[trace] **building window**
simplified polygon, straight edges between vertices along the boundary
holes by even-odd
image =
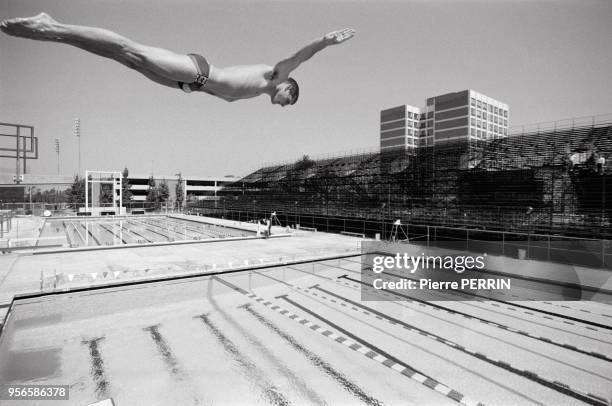
[[[476,115],[476,110],[475,109],[471,109],[471,115],[474,116]]]
[[[476,135],[476,130],[475,128],[471,128],[471,135],[474,136]]]
[[[498,107],[495,107],[494,110],[495,110],[495,114],[499,114],[499,112]]]
[[[470,120],[471,125],[474,126],[475,124],[475,120],[476,119],[472,118]]]
[[[496,123],[498,123],[498,119],[497,116],[494,116],[494,123],[498,124]]]
[[[491,105],[489,105],[489,112],[492,113],[493,111],[493,106]]]
[[[408,112],[408,117],[409,119],[413,119],[413,113],[412,112]]]
[[[471,106],[474,106],[472,107],[476,106],[476,100],[473,98],[471,98]]]
[[[485,121],[487,118],[487,113],[485,112],[482,113],[482,117]]]
[[[506,119],[504,119],[504,126],[508,127],[507,126],[508,124]]]
[[[504,110],[504,117],[507,118],[508,116],[508,111],[506,110]]]
[[[477,117],[480,118],[482,117],[482,113],[479,111],[477,111]]]

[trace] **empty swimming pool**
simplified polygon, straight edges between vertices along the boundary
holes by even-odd
[[[48,219],[43,226],[37,243],[38,247],[58,246],[75,248],[82,247],[112,246],[159,243],[168,243],[182,241],[195,241],[199,240],[254,236],[253,232],[246,230],[221,226],[193,220],[187,220],[174,217],[159,215],[145,215],[143,216],[130,216],[107,218],[80,218],[72,217],[52,219]]]
[[[411,292],[378,291],[378,301],[362,301],[362,260],[357,256],[152,282],[24,297],[13,301],[0,338],[0,384],[68,385],[70,399],[65,404],[81,406],[112,398],[116,405],[371,405],[566,405],[575,404],[608,405],[611,370],[609,359],[612,349],[609,335],[610,305],[596,302],[536,302],[452,301],[455,292],[433,292],[427,300],[416,300]],[[1,403],[18,406],[26,403],[14,400]],[[46,406],[47,399],[26,404]],[[569,317],[581,320],[568,323]]]

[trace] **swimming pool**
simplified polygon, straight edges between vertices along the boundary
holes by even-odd
[[[135,245],[158,243],[169,243],[183,241],[190,241],[255,236],[254,232],[242,229],[226,227],[198,221],[181,219],[168,216],[144,215],[107,218],[87,218],[73,217],[46,219],[36,243],[36,247],[68,247],[72,248],[110,246]]]
[[[251,405],[378,405],[409,404],[421,405],[532,404],[574,404],[577,397],[602,406],[609,387],[610,365],[600,357],[612,350],[608,332],[587,323],[605,323],[610,306],[592,302],[568,302],[562,307],[552,302],[522,302],[531,309],[524,313],[510,303],[451,301],[437,302],[444,293],[432,293],[431,301],[396,300],[361,301],[361,262],[358,256],[225,273],[108,288],[43,294],[15,300],[0,336],[0,384],[20,384],[69,385],[70,400],[61,404],[85,405],[111,398],[119,405]],[[581,322],[567,324],[567,317],[580,315]],[[45,405],[47,401],[27,403]]]

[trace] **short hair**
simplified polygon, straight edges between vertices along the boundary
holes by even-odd
[[[295,104],[297,102],[299,95],[299,87],[297,82],[292,78],[289,78],[285,81],[288,83],[289,87],[289,93],[291,97],[291,105]]]

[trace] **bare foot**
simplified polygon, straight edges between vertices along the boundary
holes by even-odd
[[[57,22],[45,13],[41,13],[35,16],[26,18],[16,18],[2,21],[0,24],[0,29],[7,34],[14,36],[35,39],[49,39],[55,36],[54,29]]]

